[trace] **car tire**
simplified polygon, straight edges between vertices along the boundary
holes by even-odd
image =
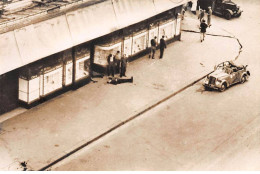
[[[241,16],[241,13],[240,13],[236,16],[239,17]]]
[[[246,79],[246,75],[242,75],[244,76],[242,77],[240,82],[241,84],[245,83]]]
[[[224,17],[228,20],[230,20],[232,16],[231,15],[229,12],[226,12],[224,15]]]
[[[227,86],[227,84],[225,83],[223,83],[220,88],[219,91],[222,92],[226,90]]]

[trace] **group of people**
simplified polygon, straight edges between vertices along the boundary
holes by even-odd
[[[126,77],[126,71],[127,63],[127,59],[125,53],[122,57],[120,51],[117,51],[116,54],[112,55],[114,54],[109,54],[107,59],[108,63],[108,75],[109,77],[111,73],[114,78],[115,73],[118,72],[120,73],[120,77]]]
[[[152,39],[151,40],[151,50],[149,55],[149,59],[150,58],[154,59],[155,54],[157,45],[158,45],[156,39],[157,41],[157,37],[156,36]],[[167,44],[166,46],[166,41],[164,40],[165,36],[162,36],[162,39],[161,37],[159,45],[160,51],[160,57],[158,58],[162,59],[163,58],[164,50],[165,48],[166,50]]]
[[[202,43],[203,42],[205,38],[206,30],[207,28],[211,26],[211,23],[212,11],[211,7],[208,7],[208,12],[207,14],[205,10],[200,10],[200,12],[198,16],[198,18],[200,21],[200,31],[201,35],[200,39]],[[206,24],[205,18],[207,15],[207,22]]]

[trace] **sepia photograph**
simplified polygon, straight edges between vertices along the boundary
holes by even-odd
[[[260,171],[260,0],[254,0],[0,0],[0,172],[41,171],[67,171],[71,172],[82,171],[131,171],[135,172],[168,171],[174,172],[217,171]]]

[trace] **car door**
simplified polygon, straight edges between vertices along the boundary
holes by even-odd
[[[231,76],[231,80],[232,78],[231,82],[232,84],[236,83],[240,81],[240,71],[232,71]]]
[[[214,6],[214,12],[218,14],[222,14],[222,10],[223,6],[222,8],[223,5],[221,1],[222,0],[216,0]]]

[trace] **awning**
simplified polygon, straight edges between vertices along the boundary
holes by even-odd
[[[3,74],[14,69],[23,65],[22,59],[21,59],[18,48],[16,42],[14,34],[14,32],[12,31],[0,35],[0,74]]]
[[[173,8],[188,2],[188,0],[154,0],[154,2],[155,8],[157,13],[161,13],[165,11],[169,10]]]
[[[67,13],[66,15],[70,30],[74,46],[93,39],[107,34],[112,32],[118,30],[117,22],[116,18],[111,1],[110,0],[101,3],[90,6],[71,12]]]
[[[160,13],[178,6],[187,2],[187,0],[105,0],[102,2],[98,3],[70,12],[68,12],[64,15],[18,29],[0,35],[0,74],[2,74],[30,63],[80,44],[96,38],[110,33],[117,30],[144,20],[156,15]]]
[[[72,43],[70,34],[66,20],[65,16],[61,16],[42,22],[18,29],[14,31],[17,43],[24,65],[35,61],[50,55],[69,48],[73,46]]]
[[[153,3],[153,0],[112,0],[115,12],[118,22],[120,28],[124,28],[125,27],[141,21],[151,17],[157,14],[155,10],[155,7]]]

